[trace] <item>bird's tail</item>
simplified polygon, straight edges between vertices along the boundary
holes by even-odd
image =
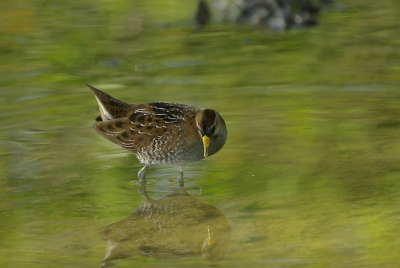
[[[105,121],[123,117],[126,116],[126,109],[131,106],[131,105],[114,98],[106,93],[99,90],[89,85],[87,85],[93,92],[98,102],[101,115],[100,116],[103,121]]]

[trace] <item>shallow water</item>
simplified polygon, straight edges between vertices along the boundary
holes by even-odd
[[[19,1],[19,5],[2,3],[1,16],[0,108],[1,115],[0,134],[0,266],[8,267],[102,267],[107,248],[115,246],[116,257],[111,264],[122,267],[397,267],[400,263],[399,250],[400,190],[400,103],[398,71],[399,58],[391,2],[385,1],[377,7],[346,2],[348,13],[339,13],[332,10],[324,15],[324,24],[317,28],[280,34],[229,25],[214,25],[200,32],[194,30],[189,18],[193,1],[179,6],[170,1],[155,4],[81,1],[72,5],[60,2]],[[174,180],[178,174],[174,167],[154,166],[148,170],[147,200],[136,181],[141,165],[133,155],[98,135],[91,126],[99,113],[95,99],[85,83],[91,84],[124,101],[135,103],[161,100],[217,109],[227,122],[228,139],[224,149],[209,158],[186,166],[184,192]],[[154,225],[154,234],[136,213],[141,210]],[[211,262],[203,255],[206,243],[210,248],[218,262]],[[375,18],[377,22],[366,30],[363,18]],[[168,232],[168,236],[156,237],[161,232]]]

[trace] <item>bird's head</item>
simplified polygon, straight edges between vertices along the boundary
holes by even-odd
[[[197,114],[196,119],[196,124],[198,131],[203,143],[204,151],[204,156],[205,158],[215,153],[221,149],[225,143],[227,134],[225,123],[223,119],[219,114],[219,113],[214,110],[210,109],[203,109]]]

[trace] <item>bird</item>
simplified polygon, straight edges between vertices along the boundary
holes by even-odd
[[[201,255],[205,261],[216,262],[224,259],[228,251],[231,240],[232,232],[231,225],[223,213],[213,206],[208,204],[189,194],[183,186],[175,190],[171,194],[156,200],[149,197],[146,191],[146,183],[142,182],[139,186],[139,191],[145,199],[129,216],[122,220],[99,228],[99,236],[107,242],[106,253],[102,267],[112,267],[112,261],[137,256],[144,256],[159,259],[173,259],[192,258]]]
[[[93,128],[102,136],[129,151],[135,153],[140,162],[144,164],[143,168],[138,171],[139,182],[146,182],[145,174],[149,166],[159,164],[173,165],[178,168],[179,174],[178,181],[184,181],[183,171],[186,164],[206,158],[218,152],[225,145],[227,138],[227,128],[224,120],[218,112],[212,109],[196,107],[178,103],[156,102],[137,104],[129,104],[115,98],[87,84],[92,91],[99,105],[100,115],[96,117]]]

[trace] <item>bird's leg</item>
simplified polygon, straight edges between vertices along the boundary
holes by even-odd
[[[179,175],[177,179],[179,180],[177,181],[183,181],[184,179],[183,175],[183,171],[179,170]]]
[[[184,180],[180,180],[179,183],[180,188],[183,189],[184,187]]]
[[[144,181],[140,181],[138,182],[139,184],[139,192],[148,202],[150,199],[148,195],[147,196],[146,187],[146,182]]]
[[[140,182],[146,182],[145,173],[146,171],[149,167],[150,166],[146,164],[138,173],[138,177]]]
[[[179,178],[178,176],[177,180],[180,184],[183,183],[184,179],[183,174],[183,172],[185,165],[180,165],[178,166],[179,174]]]

